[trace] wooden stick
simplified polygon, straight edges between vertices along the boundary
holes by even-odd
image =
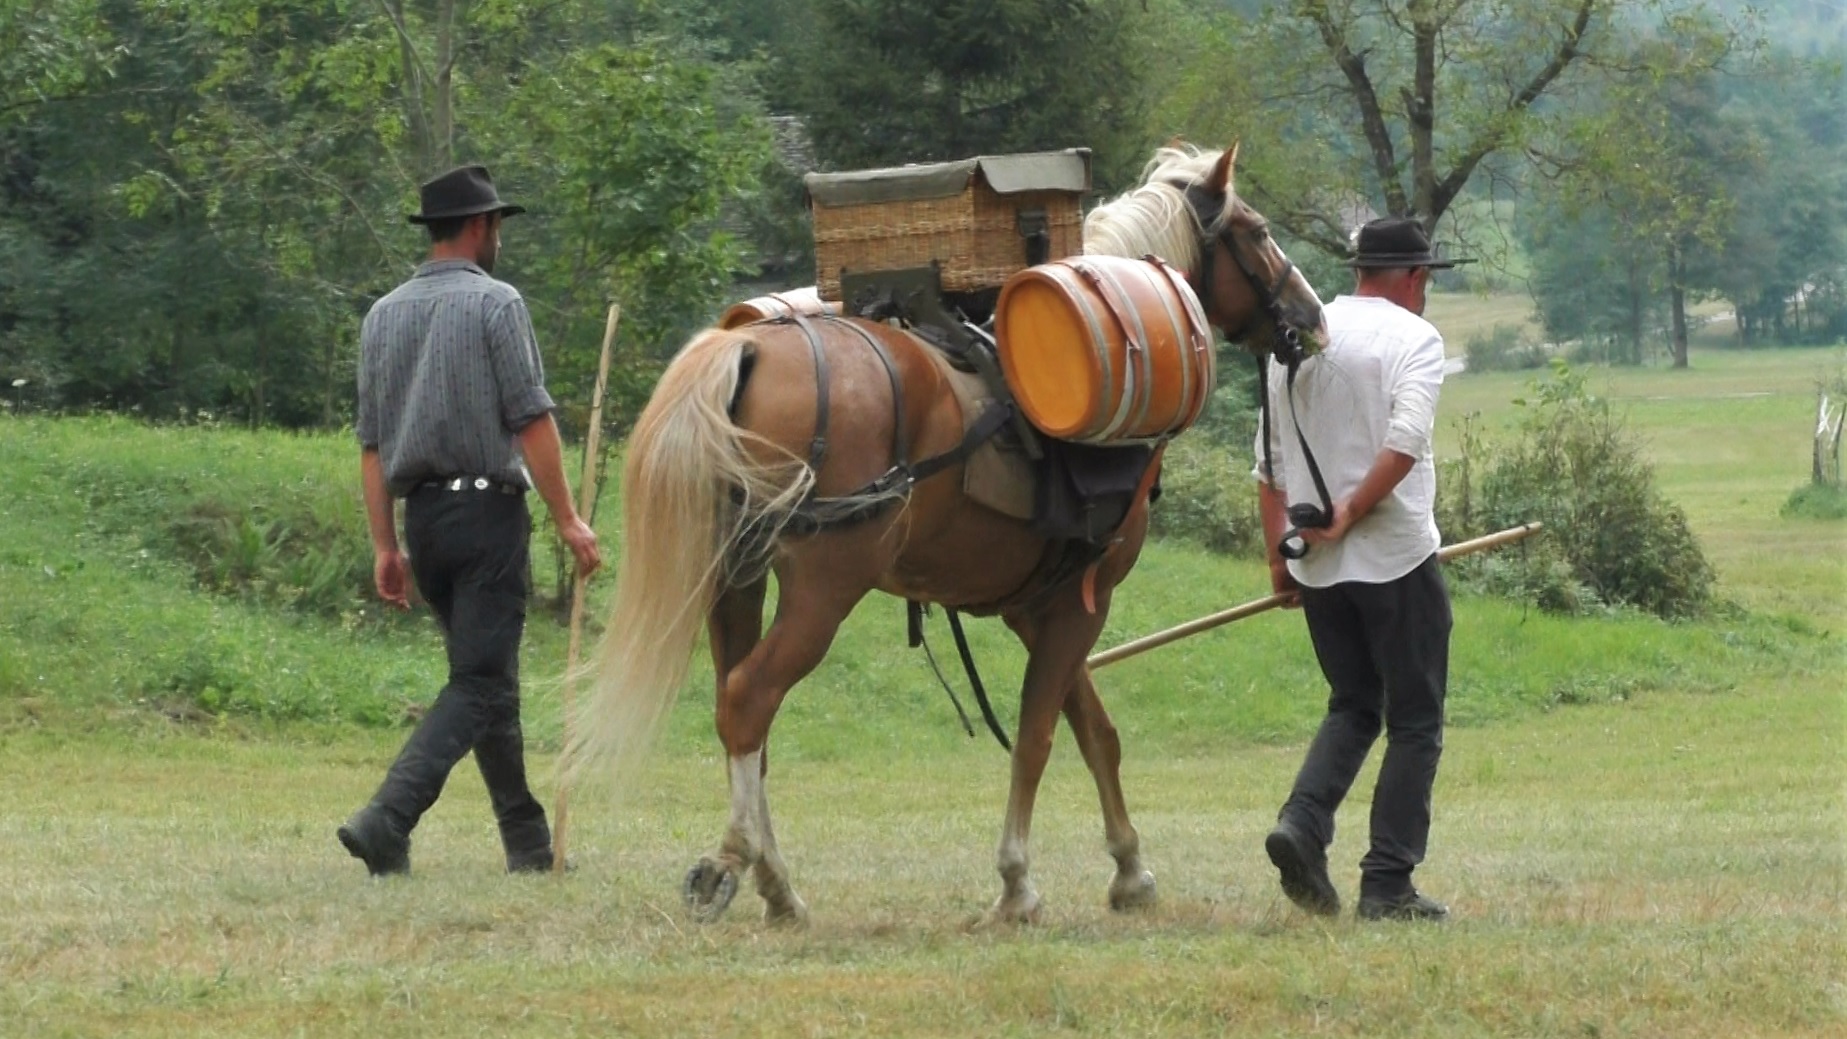
[[[1277,594],[1249,602],[1140,638],[1089,657],[1086,663],[1093,670],[1184,638],[1279,607],[1289,600],[1290,595]],[[1437,552],[1439,560],[1444,561],[1498,547],[1524,538],[1542,529],[1542,524],[1536,521],[1478,538],[1444,547]]]
[[[597,462],[601,433],[602,413],[612,346],[619,322],[620,306],[612,303],[609,308],[599,361],[579,489],[579,515],[588,517],[597,496]],[[562,690],[562,709],[565,747],[570,745],[571,719],[574,712],[574,691],[585,608],[587,577],[580,569],[575,575],[569,627],[567,661]],[[568,784],[561,770],[554,804],[553,873],[561,876],[565,869],[568,810]]]

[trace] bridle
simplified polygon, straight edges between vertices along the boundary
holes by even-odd
[[[1212,197],[1203,186],[1196,184],[1187,188],[1185,194],[1199,234],[1201,258],[1191,286],[1202,301],[1210,299],[1217,245],[1222,244],[1254,293],[1263,311],[1274,322],[1281,344],[1273,353],[1286,364],[1299,364],[1305,357],[1298,331],[1286,321],[1281,303],[1281,292],[1297,268],[1285,255],[1283,267],[1273,284],[1266,283],[1245,255],[1241,230],[1230,226],[1221,213],[1207,216]],[[1226,332],[1227,338],[1234,341],[1246,334],[1257,319],[1255,313],[1238,330]]]
[[[1244,254],[1239,230],[1228,226],[1222,211],[1208,219],[1206,213],[1212,197],[1198,184],[1187,187],[1186,196],[1201,238],[1201,259],[1192,289],[1203,300],[1209,299],[1217,244],[1223,244],[1267,315],[1273,320],[1280,343],[1271,352],[1287,369],[1286,394],[1290,404],[1291,420],[1320,504],[1300,503],[1288,507],[1290,527],[1279,540],[1278,553],[1288,560],[1301,559],[1310,550],[1300,531],[1325,527],[1332,523],[1333,506],[1325,481],[1294,412],[1294,384],[1299,367],[1306,358],[1298,331],[1285,320],[1279,296],[1296,267],[1285,255],[1283,269],[1274,284],[1266,284]],[[1270,456],[1271,426],[1268,357],[1259,355],[1260,417],[1265,470],[1273,480],[1275,466]],[[1255,314],[1235,333],[1225,333],[1233,341],[1249,331]]]

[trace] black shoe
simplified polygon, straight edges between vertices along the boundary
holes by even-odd
[[[1318,915],[1333,916],[1339,913],[1339,896],[1327,874],[1325,850],[1289,823],[1281,823],[1266,837],[1265,848],[1270,859],[1280,872],[1282,889],[1288,898],[1302,909]]]
[[[351,855],[364,861],[372,877],[409,874],[409,837],[401,832],[382,806],[374,803],[356,813],[336,831],[337,838]]]
[[[1361,895],[1356,911],[1361,919],[1372,921],[1382,920],[1440,922],[1448,918],[1447,907],[1414,890],[1401,895],[1393,897]]]
[[[528,851],[511,851],[506,854],[506,872],[511,873],[550,873],[552,869],[552,850],[548,844],[547,847],[537,847]],[[568,857],[565,861],[565,871],[571,870],[571,861]]]

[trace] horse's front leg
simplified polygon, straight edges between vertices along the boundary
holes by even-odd
[[[1028,923],[1037,921],[1041,900],[1030,879],[1030,831],[1037,790],[1050,754],[1058,715],[1069,695],[1085,653],[1101,631],[1101,618],[1073,608],[1076,596],[1062,596],[1042,612],[1032,616],[1008,615],[1006,621],[1027,647],[1029,655],[1023,686],[1020,719],[1013,751],[1008,806],[997,853],[997,867],[1003,883],[1002,892],[984,919],[988,923]]]

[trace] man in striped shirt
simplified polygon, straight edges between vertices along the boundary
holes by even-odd
[[[499,199],[486,168],[468,165],[423,184],[421,211],[408,219],[425,226],[432,242],[428,260],[404,283],[373,305],[362,326],[356,429],[378,592],[389,604],[408,609],[410,580],[436,613],[445,635],[449,669],[447,682],[406,743],[371,802],[336,831],[341,843],[376,876],[409,872],[410,833],[437,799],[453,766],[472,750],[489,792],[510,872],[547,871],[554,858],[546,815],[528,788],[520,716],[518,658],[530,585],[530,517],[524,493],[535,486],[580,572],[588,575],[601,565],[596,535],[576,512],[563,468],[561,445],[528,312],[517,289],[492,277],[502,219],[524,211]],[[408,554],[399,545],[395,505],[402,498]]]

